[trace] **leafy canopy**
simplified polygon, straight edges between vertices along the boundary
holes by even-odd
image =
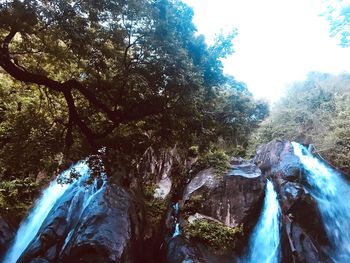
[[[338,76],[314,72],[309,74],[308,78],[304,81],[295,83],[290,87],[287,93],[272,110],[270,115],[251,136],[250,152],[253,153],[258,145],[269,141],[273,139],[285,139],[297,141],[306,144],[313,144],[316,151],[338,168],[349,173],[350,161],[350,121],[348,117],[350,113],[350,76],[346,73]]]
[[[23,135],[22,141],[30,137],[34,144],[42,144],[43,148],[52,149],[48,153],[40,152],[42,156],[47,155],[51,157],[64,150],[80,157],[103,146],[117,150],[132,158],[143,152],[149,145],[181,144],[186,147],[195,144],[209,145],[221,138],[236,146],[246,144],[246,136],[267,114],[266,103],[255,102],[245,86],[229,77],[223,75],[221,59],[232,53],[232,42],[235,32],[226,36],[219,36],[212,46],[207,45],[203,36],[197,34],[192,22],[193,10],[179,0],[86,1],[58,0],[53,1],[37,0],[0,1],[0,61],[1,73],[6,81],[1,84],[6,100],[10,90],[27,90],[26,96],[32,101],[31,107],[24,107],[21,113],[27,121],[20,124],[28,129]],[[4,110],[4,121],[9,128],[4,129],[3,136],[12,137],[10,129],[16,133],[19,129],[15,127],[19,112],[13,108]],[[29,130],[36,125],[34,119],[42,126],[34,137]],[[39,142],[44,137],[51,141],[52,145]],[[13,142],[6,142],[8,147],[12,147]]]

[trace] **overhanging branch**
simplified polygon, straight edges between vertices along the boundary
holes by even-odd
[[[67,103],[69,115],[66,138],[66,142],[70,144],[72,143],[71,136],[74,124],[78,127],[92,146],[95,146],[95,141],[99,138],[101,138],[101,134],[105,135],[106,131],[96,135],[83,120],[79,115],[74,100],[72,91],[76,90],[97,110],[106,115],[113,124],[106,130],[110,132],[119,126],[119,124],[132,121],[136,121],[145,117],[161,113],[163,108],[161,101],[154,100],[153,103],[146,101],[128,108],[128,110],[111,110],[106,104],[99,100],[97,96],[92,92],[82,83],[74,79],[69,80],[64,82],[60,82],[43,75],[30,72],[13,61],[9,49],[9,45],[14,38],[18,31],[12,29],[4,39],[0,47],[0,66],[10,75],[17,80],[28,83],[36,84],[61,93],[64,97]]]

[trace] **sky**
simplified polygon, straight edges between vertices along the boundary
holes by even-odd
[[[283,95],[283,90],[294,81],[304,80],[308,72],[315,71],[326,72],[336,74],[350,71],[350,48],[340,48],[338,39],[330,37],[328,22],[320,14],[326,10],[322,0],[194,0],[183,0],[194,9],[194,22],[200,33],[206,36],[208,43],[212,41],[215,35],[221,32],[228,32],[236,27],[238,33],[233,42],[235,53],[224,61],[224,72],[234,76],[239,81],[245,82],[256,98],[265,98],[273,102]]]

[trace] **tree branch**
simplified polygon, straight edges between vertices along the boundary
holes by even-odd
[[[80,117],[77,111],[72,93],[74,89],[80,92],[89,103],[108,117],[108,119],[114,123],[108,130],[111,131],[117,127],[120,123],[138,120],[150,115],[158,114],[162,111],[162,107],[160,103],[156,101],[152,103],[147,102],[147,103],[135,105],[135,107],[130,107],[126,113],[125,110],[112,110],[108,108],[108,106],[99,100],[96,95],[80,82],[74,79],[63,82],[56,81],[46,76],[30,72],[23,68],[11,58],[9,47],[10,43],[18,32],[15,30],[11,30],[4,40],[0,47],[0,66],[10,75],[17,80],[29,83],[36,84],[40,86],[44,86],[52,90],[57,91],[63,94],[67,103],[69,114],[69,118],[67,127],[66,140],[68,144],[72,143],[71,136],[73,128],[73,125],[77,125],[92,146],[95,147],[95,140],[100,136],[92,131],[83,121]]]
[[[83,134],[84,134],[91,146],[96,146],[95,143],[95,136],[91,129],[81,120],[78,114],[71,91],[72,90],[67,90],[63,93],[66,100],[69,112],[69,121],[68,123],[67,134],[69,140],[69,133],[71,133],[73,124],[76,124],[80,129]]]

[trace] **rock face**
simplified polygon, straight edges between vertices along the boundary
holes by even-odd
[[[277,192],[282,214],[280,226],[281,240],[281,262],[302,263],[331,262],[324,252],[330,248],[316,203],[305,187],[305,178],[299,158],[293,154],[291,142],[276,140],[260,147],[252,161],[235,158],[231,158],[231,168],[224,174],[217,174],[213,168],[206,169],[193,176],[186,176],[179,167],[180,159],[175,149],[165,149],[157,153],[149,147],[138,167],[138,171],[128,188],[117,184],[97,182],[94,189],[75,188],[62,196],[45,220],[37,235],[19,259],[19,263],[121,262],[132,263],[162,262],[167,263],[231,263],[244,253],[251,233],[259,218],[264,198],[266,179],[272,181]],[[0,218],[0,249],[3,249],[12,237],[11,230]],[[190,170],[190,165],[185,160],[184,169]],[[180,229],[174,236],[175,225]]]
[[[204,263],[208,262],[203,258],[203,256],[197,246],[192,243],[188,240],[181,236],[177,236],[177,237],[170,239],[167,245],[167,249],[166,260],[169,263],[180,263],[185,262],[200,263]]]
[[[304,187],[305,183],[305,176],[299,158],[294,155],[292,144],[288,141],[283,141],[275,140],[262,146],[258,150],[254,160],[265,176],[272,179],[279,196],[282,213],[282,249],[282,262],[328,262],[329,260],[324,252],[326,247],[329,245],[317,206],[315,201]]]
[[[76,192],[80,189],[76,189],[63,197],[52,210],[43,224],[37,235],[22,255],[18,262],[39,262],[45,260],[49,262],[133,262],[131,250],[132,248],[132,226],[131,222],[132,206],[131,200],[129,194],[123,189],[115,185],[102,187],[102,188],[95,192],[86,208],[82,210],[81,216],[79,214],[80,206],[83,202],[84,195]],[[68,216],[74,211],[75,212],[73,217]]]
[[[186,187],[183,196],[180,222],[185,231],[182,235],[168,241],[168,256],[178,254],[177,260],[168,260],[168,262],[182,262],[188,258],[194,262],[225,262],[224,258],[218,259],[219,255],[208,245],[207,240],[193,239],[190,243],[186,243],[186,225],[201,220],[206,220],[214,224],[223,224],[234,229],[243,223],[244,235],[238,239],[243,248],[247,245],[248,237],[260,214],[266,178],[272,181],[277,192],[282,212],[281,221],[281,261],[295,263],[330,262],[326,255],[325,251],[330,248],[315,200],[305,188],[305,176],[299,158],[295,156],[290,142],[275,140],[259,148],[252,162],[248,162],[241,159],[233,158],[231,168],[225,176],[217,176],[212,168],[202,171],[193,178]],[[239,245],[235,252],[231,254],[231,262],[241,251]]]
[[[197,221],[201,222],[203,220],[213,227],[217,227],[226,231],[228,227],[232,229],[242,228],[244,232],[249,233],[252,229],[259,215],[264,195],[265,180],[262,176],[260,171],[254,163],[241,160],[234,160],[228,173],[224,175],[216,174],[215,170],[211,168],[201,171],[189,182],[184,191],[183,197],[180,201],[180,215],[178,221],[181,222],[181,227],[185,229],[189,225]],[[186,262],[183,260],[190,260],[187,262],[231,262],[235,257],[235,253],[239,253],[247,243],[247,238],[243,237],[239,233],[240,241],[231,249],[218,249],[215,244],[210,244],[210,241],[205,238],[198,237],[188,242],[185,236],[189,234],[185,231],[184,235],[174,238],[170,238],[167,244],[167,258],[169,263]],[[174,223],[172,224],[168,221],[167,225],[174,228]]]
[[[13,238],[15,233],[14,232],[14,231],[6,221],[0,216],[0,259],[4,254],[4,253],[8,247],[9,244]]]
[[[171,190],[172,186],[171,172],[174,160],[177,156],[176,149],[162,149],[157,155],[151,147],[146,150],[138,168],[139,174],[142,178],[142,183],[153,183],[157,186],[154,193],[155,197],[164,199],[168,196]]]
[[[64,247],[60,257],[63,262],[76,262],[79,260],[83,262],[133,262],[131,250],[132,228],[130,215],[132,211],[130,197],[126,191],[118,187],[106,187],[103,191],[99,192],[89,204],[89,208],[84,211],[76,227],[76,229],[72,234],[70,239]]]
[[[184,192],[183,201],[189,203],[195,199],[201,198],[204,201],[198,205],[193,213],[199,213],[213,218],[223,223],[227,226],[236,227],[241,224],[246,223],[246,220],[253,211],[261,206],[261,201],[264,191],[264,181],[254,164],[250,163],[242,163],[237,165],[233,165],[228,174],[224,176],[216,175],[212,169],[208,169],[201,172],[195,177],[191,181],[187,186]],[[244,174],[242,166],[250,172]],[[254,178],[252,175],[251,171],[254,171]]]
[[[294,155],[292,146],[290,142],[286,141],[275,140],[267,144],[261,146],[257,149],[257,153],[255,157],[254,156],[254,161],[263,173],[269,176],[274,177],[277,179],[283,178],[288,180],[293,181],[300,179],[300,171],[302,166],[298,157]]]

